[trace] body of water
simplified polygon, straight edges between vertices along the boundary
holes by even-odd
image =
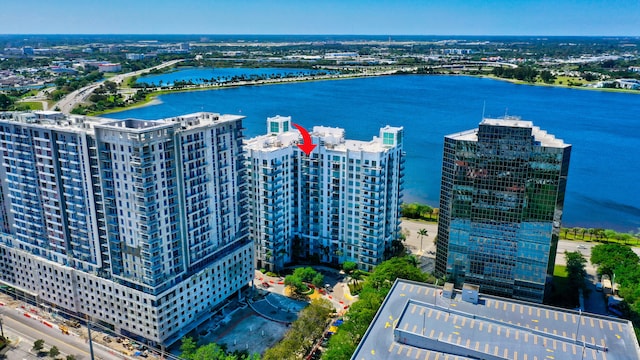
[[[292,116],[295,122],[309,128],[315,125],[343,127],[349,139],[370,140],[384,125],[405,126],[405,149],[407,153],[405,201],[424,202],[437,207],[439,200],[443,139],[445,135],[477,127],[485,110],[485,117],[497,117],[509,114],[528,120],[573,146],[563,220],[563,226],[602,227],[624,231],[637,230],[640,226],[640,159],[640,95],[513,84],[496,80],[459,76],[430,76],[408,75],[329,81],[322,81],[247,87],[170,94],[159,97],[161,104],[106,115],[113,118],[158,119],[192,112],[205,111],[245,115],[246,137],[266,134],[266,118],[275,115]]]
[[[292,68],[204,68],[190,67],[188,68],[181,68],[175,71],[165,73],[143,76],[137,79],[136,83],[143,83],[152,84],[158,86],[161,84],[167,86],[171,86],[177,81],[190,81],[195,84],[201,84],[207,81],[227,82],[233,78],[243,76],[249,79],[252,77],[273,78],[286,77],[295,77],[315,74],[320,70]]]

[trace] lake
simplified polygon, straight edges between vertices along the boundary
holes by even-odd
[[[128,118],[155,119],[202,111],[245,115],[245,136],[250,137],[266,133],[266,118],[275,115],[292,116],[295,122],[309,128],[318,125],[343,127],[349,139],[370,140],[384,125],[405,126],[405,149],[407,153],[405,192],[405,202],[418,201],[438,207],[443,143],[444,135],[478,127],[484,112],[487,117],[514,115],[531,122],[573,146],[566,196],[563,226],[599,227],[627,231],[640,229],[640,159],[640,95],[514,84],[495,80],[463,76],[434,76],[407,75],[241,87],[163,95],[158,98],[162,104],[105,115],[112,118]]]

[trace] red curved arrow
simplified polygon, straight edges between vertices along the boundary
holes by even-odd
[[[297,145],[308,157],[310,154],[314,149],[317,145],[312,143],[312,140],[307,130],[304,128],[294,123],[292,125],[298,129],[303,138],[303,143]]]

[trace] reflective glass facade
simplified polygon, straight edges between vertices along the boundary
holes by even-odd
[[[459,287],[465,282],[481,285],[482,292],[537,302],[543,302],[548,275],[552,275],[563,205],[571,147],[536,127],[530,122],[509,118],[505,119],[485,119],[477,129],[445,137],[436,264],[437,272],[448,275]]]

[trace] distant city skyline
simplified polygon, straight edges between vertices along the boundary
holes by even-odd
[[[413,0],[358,0],[346,1],[330,0],[310,3],[291,0],[263,1],[252,0],[240,1],[221,0],[213,2],[202,0],[183,0],[178,2],[166,0],[138,1],[113,0],[108,2],[69,0],[46,2],[31,0],[4,0],[2,4],[3,20],[0,24],[0,34],[264,34],[321,35],[325,34],[370,35],[508,35],[573,36],[640,36],[640,0],[600,1],[568,0],[524,0],[520,1],[488,0],[417,1]]]

